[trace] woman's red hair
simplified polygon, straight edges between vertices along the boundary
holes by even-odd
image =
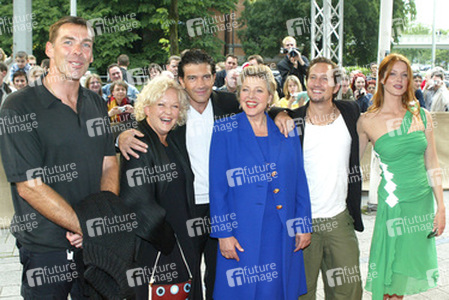
[[[384,86],[382,82],[388,80],[392,69],[395,63],[402,62],[406,63],[408,80],[406,92],[402,96],[402,106],[409,111],[414,114],[419,114],[419,109],[412,109],[410,106],[410,102],[415,101],[419,108],[419,104],[415,97],[413,86],[413,74],[409,60],[404,56],[396,53],[392,53],[385,57],[382,61],[379,67],[378,75],[379,85],[372,99],[373,103],[368,110],[370,112],[376,112],[383,106],[385,94],[384,93]]]

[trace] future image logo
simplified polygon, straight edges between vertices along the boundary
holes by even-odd
[[[26,272],[26,276],[28,284],[31,287],[41,286],[47,284],[54,284],[60,282],[70,282],[77,278],[79,275],[74,262],[73,262],[62,265],[55,265],[50,267],[46,266],[27,270]]]
[[[208,234],[220,232],[231,232],[238,227],[236,213],[232,213],[221,216],[213,215],[215,216],[200,218],[202,217],[187,220],[186,223],[188,233],[190,237],[200,236],[204,234]]]
[[[203,19],[201,18],[193,18],[195,19],[191,19],[186,22],[188,33],[188,34],[190,37],[201,36],[203,33],[205,29],[205,24]]]
[[[336,268],[326,271],[326,275],[329,287],[343,286],[341,285],[353,283],[362,281],[361,280],[360,270],[358,266],[359,265],[356,265],[352,267]]]
[[[232,31],[232,28],[237,28],[238,24],[235,17],[235,12],[230,14],[222,15],[216,15],[208,17],[200,18],[195,18],[187,20],[186,23],[188,35],[193,38],[207,34],[214,34],[220,31]]]
[[[287,228],[288,234],[291,237],[295,237],[296,234],[301,234],[306,233],[311,231],[312,225],[312,220],[306,216],[303,218],[298,218],[287,220],[286,224]]]
[[[278,279],[279,275],[275,263],[271,263],[271,264],[248,266],[226,270],[226,275],[229,287],[241,286],[245,284],[252,284],[260,282],[270,282],[276,279]]]
[[[137,228],[138,225],[135,213],[132,213],[119,216],[107,217],[90,219],[86,221],[86,225],[89,237],[101,236],[105,234],[111,234],[125,231],[130,232]]]
[[[400,236],[406,234],[413,234],[419,232],[428,232],[432,231],[433,227],[433,223],[434,213],[418,215],[400,218],[396,218],[392,219],[386,221],[387,232],[389,237],[395,237]]]
[[[132,29],[136,29],[139,27],[139,23],[136,19],[136,14],[134,13],[119,16],[107,17],[94,18],[87,21],[88,26],[92,29],[94,36],[100,36],[104,34],[109,34],[113,33],[126,31],[130,32]]]
[[[229,187],[241,186],[245,184],[252,184],[256,182],[260,182],[264,181],[271,182],[273,178],[277,178],[276,163],[268,163],[260,166],[256,165],[250,167],[246,166],[227,170],[226,175]]]
[[[286,21],[286,25],[289,37],[290,36],[301,36],[304,34],[308,34],[310,31],[310,19],[307,17],[303,17],[305,18],[300,17],[300,18],[291,19]]]

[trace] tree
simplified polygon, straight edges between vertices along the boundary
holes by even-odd
[[[282,38],[288,35],[289,28],[286,21],[300,17],[310,22],[311,9],[309,0],[261,0],[253,1],[245,0],[245,10],[242,16],[242,23],[247,26],[239,32],[245,53],[250,54],[257,53],[267,57],[274,57],[278,52]],[[380,0],[344,0],[344,64],[349,65],[358,64],[365,65],[377,59],[378,31]],[[394,0],[393,18],[402,19],[406,25],[409,15],[415,16],[416,12],[414,0]],[[299,46],[304,44],[303,53],[310,57],[310,25],[305,27],[302,34],[295,36]]]
[[[237,0],[223,0],[219,1],[207,0],[135,0],[131,1],[115,0],[78,0],[77,12],[79,16],[91,21],[96,33],[94,47],[94,61],[92,65],[99,73],[104,74],[108,65],[115,62],[118,56],[124,53],[130,56],[130,68],[143,68],[153,61],[163,65],[171,54],[179,54],[179,51],[188,48],[201,48],[207,51],[216,58],[222,58],[222,45],[212,33],[198,37],[189,37],[186,22],[191,19],[209,17],[215,13],[222,14],[230,13],[235,7]],[[33,0],[32,5],[35,24],[33,31],[33,53],[39,61],[45,58],[45,45],[48,39],[48,30],[50,25],[70,12],[70,1],[62,0]],[[0,16],[11,19],[13,11],[13,0],[5,0],[0,7]],[[3,34],[0,40],[0,45],[9,55],[12,51],[12,34]],[[183,8],[178,11],[178,6]]]

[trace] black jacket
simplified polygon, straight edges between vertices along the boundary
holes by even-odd
[[[286,80],[286,79],[289,75],[293,75],[297,76],[300,81],[302,86],[302,90],[305,91],[306,89],[304,79],[307,72],[308,66],[309,68],[309,63],[308,59],[304,56],[301,56],[303,60],[305,63],[302,67],[302,65],[298,63],[298,68],[294,68],[292,63],[290,61],[286,55],[277,65],[277,67],[279,71],[282,78],[282,89]]]
[[[227,92],[217,91],[212,91],[210,98],[212,103],[213,111],[214,116],[215,120],[220,119],[225,117],[229,117],[234,114],[241,112],[241,110],[235,94]],[[186,145],[186,125],[174,129],[170,134],[176,140],[179,145]]]
[[[226,92],[213,91],[211,95],[211,101],[215,120],[227,117],[230,117],[234,114],[241,112],[237,99],[235,94]],[[172,131],[169,135],[180,147],[186,148],[186,125],[179,127]],[[190,199],[189,197],[189,210],[193,213],[195,205],[194,198]],[[186,150],[187,159],[188,155]]]
[[[126,273],[130,269],[135,268],[135,264],[133,260],[135,251],[135,228],[140,225],[130,217],[134,212],[127,207],[120,198],[111,192],[107,191],[90,195],[73,206],[73,208],[78,217],[83,234],[83,254],[84,270],[80,270],[89,284],[86,289],[90,299],[115,299],[119,300],[133,295],[133,292],[128,283]],[[117,217],[121,217],[123,221],[116,223],[109,223]],[[114,226],[114,230],[108,230],[110,226]],[[117,230],[117,228],[126,228],[127,230]],[[125,215],[130,219],[124,219]]]
[[[140,168],[154,168],[156,165],[160,167],[171,163],[157,135],[151,128],[145,120],[139,122],[138,128],[144,135],[140,140],[144,142],[148,145],[148,153],[141,153],[138,159],[132,157],[129,161],[122,158],[121,167],[120,188],[121,186],[120,196],[131,209],[137,213],[137,218],[139,223],[139,227],[136,234],[143,239],[149,242],[159,251],[166,255],[171,253],[176,241],[172,227],[165,219],[166,213],[165,209],[160,205],[158,199],[162,198],[168,186],[167,180],[157,180],[151,184],[146,183],[139,185],[139,182],[132,181],[130,187],[130,182],[132,174],[127,172]],[[185,145],[177,143],[169,133],[167,141],[176,153],[186,178],[186,191],[178,191],[186,194],[189,203],[194,202],[193,183],[193,174],[190,168],[190,164]]]
[[[216,73],[216,77],[215,79],[214,86],[218,88],[222,87],[225,83],[226,74],[227,74],[226,70],[225,69]]]
[[[348,194],[346,200],[347,208],[354,221],[354,228],[358,231],[363,231],[364,228],[361,216],[361,195],[362,177],[360,171],[359,144],[359,139],[357,131],[357,122],[360,115],[360,111],[358,105],[353,101],[346,101],[338,100],[333,102],[341,113],[351,137],[351,147],[349,164],[348,185]],[[296,129],[301,141],[301,145],[303,145],[305,132],[304,128],[306,124],[305,120],[306,112],[310,102],[305,105],[292,111],[288,111],[291,118],[293,118],[297,127]],[[275,108],[275,109],[270,110],[270,116],[275,116],[276,114],[284,109]]]

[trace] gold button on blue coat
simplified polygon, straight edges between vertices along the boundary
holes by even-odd
[[[282,209],[283,206],[281,205],[277,205],[276,208],[277,209],[279,210]]]
[[[277,188],[273,190],[273,193],[277,194],[277,192],[278,194],[280,190]]]

